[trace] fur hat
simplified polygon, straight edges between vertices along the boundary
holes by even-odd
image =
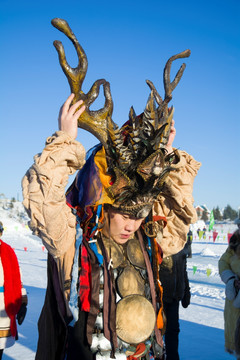
[[[240,234],[239,230],[236,230],[232,236],[231,237],[229,241],[229,248],[235,251],[236,251],[237,246],[240,244]]]
[[[239,226],[240,224],[240,218],[238,218],[233,222]]]

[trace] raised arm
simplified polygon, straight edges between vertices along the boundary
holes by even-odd
[[[42,153],[35,156],[33,165],[27,172],[22,181],[23,195],[23,203],[30,218],[29,226],[35,235],[39,236],[50,253],[55,257],[61,256],[74,244],[75,236],[75,217],[72,213],[70,207],[66,204],[65,191],[68,181],[68,177],[83,166],[85,162],[85,151],[82,145],[75,140],[77,129],[76,123],[80,113],[84,111],[83,105],[78,111],[77,108],[82,104],[80,102],[70,105],[74,95],[70,95],[60,111],[59,118],[59,126],[60,130],[47,139],[45,148]]]
[[[191,155],[183,151],[177,150],[172,147],[176,132],[174,120],[172,122],[169,139],[166,147],[169,154],[174,150],[177,159],[174,165],[175,170],[170,172],[165,182],[165,186],[163,192],[159,195],[158,200],[154,205],[153,214],[163,216],[167,218],[167,224],[163,231],[163,236],[159,236],[159,242],[165,256],[170,256],[180,251],[184,246],[186,242],[190,224],[194,223],[197,219],[197,215],[193,205],[194,200],[192,195],[193,191],[193,183],[201,164],[194,159]]]

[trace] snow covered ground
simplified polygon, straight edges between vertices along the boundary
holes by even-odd
[[[199,239],[196,230],[198,226],[194,226],[192,248],[192,258],[189,258],[187,267],[191,286],[191,304],[186,310],[180,306],[180,356],[181,360],[212,360],[235,359],[224,351],[224,332],[223,315],[225,292],[224,286],[218,274],[218,259],[228,246],[227,235],[236,229],[236,225],[232,224],[218,225],[213,228],[219,233],[214,243],[212,233],[206,232],[206,237]],[[33,360],[35,356],[38,335],[37,330],[37,323],[44,300],[46,284],[47,253],[41,242],[37,237],[33,236],[27,226],[27,220],[24,216],[20,217],[15,214],[22,215],[21,204],[17,204],[12,212],[0,208],[0,219],[3,223],[5,229],[2,239],[14,248],[21,267],[23,283],[27,290],[29,303],[28,310],[24,323],[18,327],[19,339],[14,346],[4,351],[3,360],[11,359],[22,360]]]

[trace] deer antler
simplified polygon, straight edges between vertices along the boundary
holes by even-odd
[[[181,78],[185,69],[186,65],[185,63],[182,64],[175,77],[171,83],[170,78],[170,74],[172,62],[177,59],[189,57],[191,53],[189,49],[184,51],[169,58],[165,66],[164,71],[164,82],[165,96],[164,101],[158,93],[154,85],[151,81],[147,80],[146,81],[151,90],[151,94],[150,96],[144,112],[144,117],[153,124],[155,128],[159,128],[165,124],[165,128],[160,138],[160,146],[165,146],[167,143],[170,131],[173,114],[173,107],[168,111],[168,104],[172,98],[172,91],[175,89]],[[157,112],[158,124],[156,124],[156,115],[154,118],[152,114],[156,114],[153,97],[158,105]]]
[[[184,51],[171,57],[170,57],[165,66],[164,71],[164,82],[165,94],[165,98],[161,106],[158,110],[158,113],[162,112],[160,111],[165,111],[165,108],[167,108],[167,104],[171,101],[172,97],[172,92],[176,87],[180,80],[186,67],[185,63],[182,64],[173,81],[171,83],[170,78],[170,74],[172,63],[175,59],[185,58],[190,56],[191,52],[188,48],[187,50]]]
[[[78,127],[82,128],[92,133],[102,143],[104,147],[107,147],[108,133],[109,124],[114,129],[117,127],[111,118],[113,109],[113,104],[110,89],[110,84],[104,79],[96,80],[87,94],[82,91],[82,84],[86,75],[88,64],[86,54],[66,21],[62,19],[56,18],[51,21],[52,25],[65,34],[72,42],[77,52],[79,62],[77,67],[73,68],[67,63],[64,48],[61,42],[56,40],[54,41],[54,45],[58,53],[60,64],[68,80],[71,90],[75,95],[73,102],[74,103],[79,100],[82,99],[87,109],[81,115],[78,120]],[[91,111],[89,108],[98,96],[101,84],[103,86],[105,101],[104,107],[95,111]]]

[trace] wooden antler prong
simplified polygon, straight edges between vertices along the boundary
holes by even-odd
[[[170,80],[170,73],[173,60],[174,61],[177,59],[189,57],[191,53],[189,49],[188,49],[184,51],[171,57],[170,57],[165,66],[164,71],[164,78],[165,98],[168,103],[172,98],[172,92],[175,88],[179,82],[185,69],[186,65],[187,64],[182,64],[182,65],[177,74],[172,82]]]
[[[100,87],[102,84],[103,86],[106,81],[105,79],[100,79],[96,81],[95,81],[88,93],[86,95],[88,100],[86,105],[90,106],[95,100],[98,97],[100,89]]]
[[[146,82],[149,87],[154,94],[154,96],[158,105],[160,105],[162,103],[162,99],[158,92],[157,91],[154,85],[150,80],[146,80]]]
[[[65,34],[71,41],[76,49],[79,61],[77,68],[71,68],[67,62],[65,55],[64,48],[60,41],[54,41],[54,45],[58,53],[60,64],[68,80],[71,90],[75,95],[73,102],[74,103],[80,99],[82,99],[86,107],[86,109],[82,115],[78,118],[78,126],[92,133],[106,146],[108,137],[108,130],[109,122],[112,122],[112,126],[114,129],[114,124],[111,118],[113,107],[112,97],[111,96],[109,83],[104,79],[96,80],[87,94],[82,91],[82,84],[86,75],[88,64],[86,54],[66,21],[62,19],[56,18],[51,21],[52,25]],[[104,107],[98,110],[92,111],[89,108],[99,95],[100,87],[102,84],[104,89],[105,102]]]

